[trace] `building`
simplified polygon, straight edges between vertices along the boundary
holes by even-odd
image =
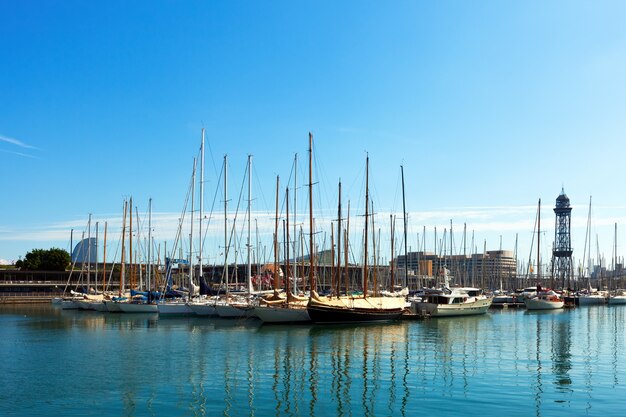
[[[396,258],[395,263],[400,271],[408,267],[408,275],[417,280],[416,285],[421,286],[430,286],[435,285],[442,280],[444,268],[448,268],[451,285],[474,286],[485,288],[496,289],[501,286],[513,289],[517,287],[517,262],[513,252],[506,250],[496,250],[470,255],[456,255],[443,257],[430,252],[409,252],[407,256],[401,255]],[[409,285],[414,284],[409,281]]]

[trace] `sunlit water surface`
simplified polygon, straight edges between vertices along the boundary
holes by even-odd
[[[365,325],[300,325],[268,326],[252,321],[193,318],[160,318],[156,315],[138,315],[72,311],[36,306],[0,306],[0,415],[110,415],[133,416],[157,415],[198,416],[407,416],[426,415],[449,416],[626,416],[626,358],[625,345],[626,307],[588,307],[553,312],[491,311],[483,316]]]

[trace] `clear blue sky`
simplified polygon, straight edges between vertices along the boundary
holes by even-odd
[[[236,205],[248,154],[254,155],[254,212],[272,217],[276,174],[285,186],[295,153],[299,154],[300,185],[305,183],[308,131],[315,139],[316,210],[335,212],[337,180],[344,180],[344,210],[349,198],[356,226],[362,214],[365,156],[370,155],[370,185],[379,227],[388,229],[390,211],[401,216],[400,165],[404,164],[409,216],[409,244],[416,249],[417,234],[427,227],[427,250],[432,250],[434,225],[440,232],[454,222],[456,253],[460,250],[463,223],[476,234],[476,247],[491,249],[513,249],[518,233],[520,258],[527,258],[538,199],[542,197],[547,255],[554,233],[553,205],[563,186],[574,208],[572,229],[575,257],[582,258],[589,196],[593,195],[593,230],[607,259],[612,256],[614,221],[626,240],[626,198],[623,163],[626,147],[626,3],[622,1],[440,1],[375,2],[363,1],[187,1],[183,2],[145,1],[0,1],[0,259],[14,260],[34,248],[69,247],[70,231],[83,232],[90,212],[100,222],[118,223],[124,198],[132,195],[141,215],[146,215],[148,197],[153,197],[156,239],[171,241],[189,184],[193,158],[198,153],[201,126],[207,134],[206,210],[211,209],[223,156],[228,153],[231,208]],[[220,224],[215,222],[215,240],[206,241],[207,261],[219,259]],[[307,201],[302,188],[298,210],[303,213]],[[355,225],[353,244],[361,237]],[[625,246],[617,242],[620,257]]]

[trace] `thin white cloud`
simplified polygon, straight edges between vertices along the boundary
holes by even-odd
[[[37,159],[42,159],[36,156],[19,152],[18,152],[3,150],[0,149],[0,152],[2,152],[16,155],[28,158]]]
[[[25,143],[17,139],[5,136],[0,134],[0,141],[1,141],[18,146],[23,148],[30,149],[40,149],[36,147]]]

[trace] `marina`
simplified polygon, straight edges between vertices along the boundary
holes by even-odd
[[[190,317],[164,318],[157,314],[112,314],[58,309],[45,304],[0,306],[0,353],[4,359],[0,365],[0,410],[3,415],[182,415],[367,416],[454,415],[461,409],[466,416],[530,416],[619,415],[626,397],[626,377],[622,365],[626,359],[625,308],[604,306],[531,312],[520,309],[491,310],[485,315],[361,325],[261,325],[259,320],[248,320]]]
[[[626,416],[626,267],[625,252],[626,202],[620,170],[625,152],[626,2],[513,1],[299,2],[137,1],[127,2],[0,2],[0,50],[5,58],[0,83],[0,184],[4,193],[0,217],[0,416],[190,416],[485,417]]]

